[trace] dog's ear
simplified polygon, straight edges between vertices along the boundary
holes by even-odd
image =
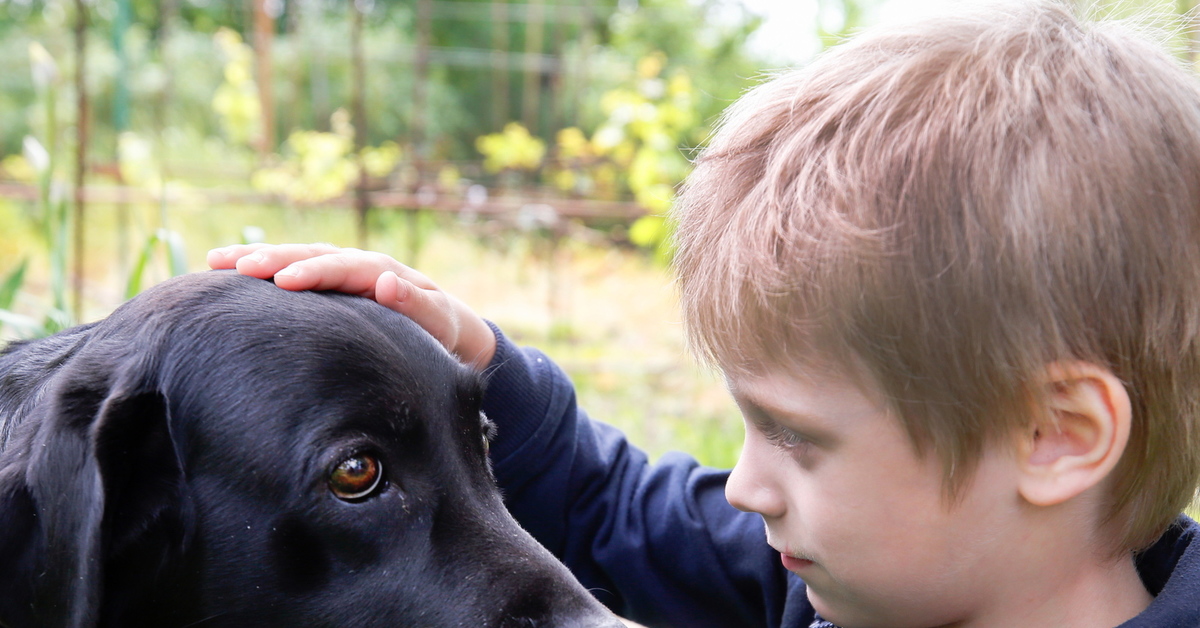
[[[106,602],[112,605],[128,603],[157,587],[164,588],[162,580],[173,567],[177,567],[191,541],[193,509],[188,492],[179,441],[173,431],[168,400],[160,391],[143,389],[137,392],[111,396],[106,402],[93,436],[93,450],[99,465],[106,503],[103,524],[105,558],[109,566],[105,574]]]
[[[100,530],[104,507],[104,498],[97,461],[92,451],[90,429],[105,395],[93,385],[61,386],[62,380],[50,383],[41,400],[28,408],[28,415],[21,418],[22,428],[28,430],[28,438],[9,443],[5,452],[7,465],[0,489],[4,527],[0,537],[0,556],[13,557],[13,568],[0,571],[0,586],[10,593],[0,603],[0,619],[8,625],[85,626],[92,624],[99,606],[101,574]]]
[[[35,626],[32,610],[32,578],[35,573],[39,558],[44,552],[45,544],[37,527],[37,518],[31,495],[19,469],[7,468],[0,472],[0,589],[6,593],[0,596],[0,626]]]
[[[0,559],[6,567],[0,571],[0,624],[76,627],[95,625],[103,606],[107,615],[137,597],[137,591],[156,578],[186,542],[188,511],[185,500],[184,476],[170,428],[168,403],[153,387],[117,385],[110,390],[94,369],[65,368],[56,375],[59,380],[24,420],[39,423],[27,449],[27,464],[0,477]]]

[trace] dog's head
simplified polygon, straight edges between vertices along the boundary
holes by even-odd
[[[45,339],[11,346],[0,361],[0,574],[0,626],[174,625],[221,626],[615,626],[619,625],[505,511],[487,462],[488,423],[480,413],[481,381],[410,320],[364,299],[333,294],[291,293],[236,274],[213,272],[177,278],[143,294],[100,322]]]

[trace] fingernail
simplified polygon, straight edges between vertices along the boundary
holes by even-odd
[[[275,277],[285,277],[296,278],[300,277],[301,272],[299,268],[289,266],[281,270],[275,274]]]
[[[256,264],[261,263],[265,260],[264,254],[255,252],[242,258],[247,262]]]

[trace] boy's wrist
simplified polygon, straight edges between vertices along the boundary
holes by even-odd
[[[502,468],[505,461],[532,438],[546,418],[547,408],[554,394],[552,378],[546,378],[544,372],[550,361],[535,350],[523,349],[514,344],[494,322],[484,320],[495,340],[493,357],[485,370],[486,385],[482,404],[484,412],[497,426],[497,432],[491,446],[491,458],[497,465],[497,474],[503,475]]]
[[[505,359],[505,354],[511,352],[515,347],[496,323],[490,320],[480,318],[491,337],[490,351],[488,353],[488,361],[482,365],[481,369],[489,372],[498,367]],[[501,345],[509,345],[504,347]]]

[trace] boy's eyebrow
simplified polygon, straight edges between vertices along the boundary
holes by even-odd
[[[747,397],[735,394],[734,397],[736,403],[745,415],[756,423],[775,423],[774,418],[770,412],[754,401]]]
[[[734,400],[744,417],[757,426],[770,426],[776,424],[773,419],[762,407],[745,397],[734,394]]]
[[[801,432],[808,440],[817,441],[831,441],[834,437],[830,428],[830,421],[811,414],[792,411],[776,407],[767,407],[744,395],[731,390],[734,398],[746,419],[756,426],[769,428],[779,426]],[[789,419],[781,423],[780,417]]]

